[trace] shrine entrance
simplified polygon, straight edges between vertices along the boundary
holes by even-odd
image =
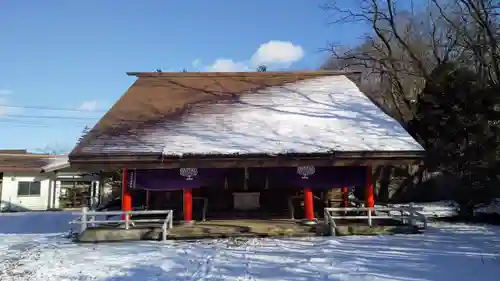
[[[361,186],[365,185],[366,167],[321,167],[305,166],[296,168],[243,168],[221,169],[203,169],[189,168],[162,170],[136,170],[131,173],[131,187],[135,189],[148,189],[147,205],[149,209],[173,209],[176,219],[185,221],[219,219],[298,219],[315,220],[323,215],[323,208],[328,206],[331,202],[332,194],[343,194],[345,187],[356,185]],[[341,196],[340,202],[345,199]]]

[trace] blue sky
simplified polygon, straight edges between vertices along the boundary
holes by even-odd
[[[70,150],[86,124],[92,127],[102,115],[126,90],[135,79],[124,74],[128,71],[153,71],[158,68],[168,71],[179,71],[184,68],[193,71],[236,71],[253,70],[258,63],[266,64],[272,68],[289,70],[318,68],[326,57],[326,53],[320,51],[329,41],[351,44],[362,34],[361,27],[342,28],[328,25],[327,13],[320,8],[321,0],[255,0],[249,1],[209,0],[187,0],[109,1],[2,0],[0,7],[0,149],[26,148],[32,151],[43,149]],[[70,109],[74,111],[64,111],[60,109]]]

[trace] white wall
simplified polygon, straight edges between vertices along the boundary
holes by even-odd
[[[61,185],[61,180],[66,181],[76,180],[79,181],[96,181],[97,185],[100,183],[92,177],[81,177],[75,174],[66,173],[64,174],[58,175],[57,180],[53,180],[57,177],[54,173],[30,173],[4,173],[3,178],[2,189],[0,201],[0,211],[9,208],[21,211],[25,210],[36,211],[51,209],[56,209],[60,207]],[[19,181],[40,181],[41,184],[39,196],[17,196]],[[98,197],[98,194],[93,195]],[[98,190],[98,185],[96,189]]]
[[[12,209],[25,210],[46,210],[49,202],[49,188],[51,180],[48,176],[42,174],[32,173],[33,174],[25,173],[4,173],[3,176],[2,191],[0,201],[0,210],[11,207]],[[19,181],[41,181],[40,194],[39,196],[17,196],[18,186]]]

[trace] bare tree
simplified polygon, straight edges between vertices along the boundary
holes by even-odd
[[[500,22],[499,13],[500,6],[498,0],[436,0],[418,1],[418,6],[411,0],[329,0],[324,8],[331,16],[331,24],[338,25],[357,23],[369,28],[369,32],[363,36],[361,44],[347,49],[338,44],[330,44],[331,59],[325,63],[324,68],[342,69],[362,71],[363,75],[359,87],[383,109],[407,127],[410,121],[415,119],[416,103],[426,83],[434,82],[435,78],[430,74],[439,66],[450,63],[458,68],[468,68],[479,74],[477,84],[483,87],[493,84],[497,84],[500,80],[498,43],[500,32],[498,26]],[[427,171],[420,169],[409,173],[405,178],[415,182],[421,182]],[[376,169],[383,175],[381,182],[386,177],[391,177],[392,171],[387,173],[387,169],[380,168]],[[418,173],[417,177],[410,177],[412,173]]]
[[[493,83],[497,84],[500,80],[499,51],[498,53],[499,36],[500,4],[498,0],[457,0],[452,2],[441,0],[430,0],[430,4],[438,11],[438,15],[457,36],[457,43],[456,50],[461,52],[460,61],[478,73],[483,77],[482,83]]]
[[[429,75],[436,66],[450,61],[459,62],[460,66],[466,65],[484,74],[485,81],[499,82],[498,48],[498,9],[493,0],[428,0],[424,7],[417,9],[411,0],[400,1],[396,0],[331,0],[324,6],[325,10],[332,14],[332,24],[348,24],[352,23],[365,24],[371,29],[364,37],[363,43],[356,47],[342,50],[341,46],[331,44],[328,48],[332,55],[332,59],[325,64],[324,68],[350,69],[361,70],[364,75],[360,86],[368,94],[385,110],[404,124],[413,118],[414,109],[413,105],[425,82],[433,79]]]

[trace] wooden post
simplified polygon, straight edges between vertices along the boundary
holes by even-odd
[[[53,182],[53,186],[52,199],[52,204],[53,208],[59,208],[61,207],[60,202],[60,200],[57,201],[58,202],[57,206],[56,203],[57,187],[57,175],[56,173],[56,178]]]
[[[349,207],[348,200],[348,189],[347,187],[343,187],[342,189],[343,195],[344,206],[345,208]]]
[[[208,198],[204,197],[206,198],[203,198],[203,204],[202,217],[202,221],[206,221],[206,215],[208,207]]]
[[[150,192],[149,190],[146,190],[146,203],[145,201],[146,205],[146,210],[149,210]]]
[[[414,226],[415,224],[415,218],[414,218],[415,216],[414,211],[415,213],[414,208],[415,208],[413,203],[410,203],[409,206],[409,222],[410,226]]]
[[[162,226],[162,240],[164,243],[167,239],[167,222],[165,222]]]
[[[49,198],[47,204],[47,208],[48,210],[52,209],[51,201],[52,195],[51,197],[52,191],[52,183],[54,179],[52,178],[54,178],[52,175],[49,179],[48,197]],[[1,206],[2,192],[2,188],[0,188],[0,204]],[[0,205],[0,212],[2,212],[2,208]]]
[[[372,174],[372,170],[371,166],[367,166],[369,167],[366,167],[366,182],[365,197],[366,201],[365,203],[365,207],[369,208],[373,208],[374,206],[374,192]]]
[[[290,216],[291,220],[295,220],[294,214],[295,214],[294,210],[293,201],[292,197],[289,197],[287,201]]]
[[[169,227],[170,229],[173,228],[173,210],[170,210],[169,213]]]
[[[81,233],[85,231],[87,227],[87,217],[88,207],[82,207],[81,220]]]
[[[192,222],[192,189],[190,188],[186,188],[184,189],[183,190],[183,197],[184,205],[183,203],[184,217],[184,222],[188,223]]]
[[[125,215],[125,229],[128,230],[130,226],[130,217],[127,213],[127,215]]]
[[[122,169],[122,211],[126,212],[132,210],[132,199],[131,194],[129,189],[128,178],[128,170],[126,169]],[[122,220],[125,220],[127,215],[123,213],[122,218]]]
[[[368,215],[368,224],[371,228],[372,226],[372,211],[370,210],[369,209],[367,213]]]
[[[305,217],[307,221],[314,221],[314,212],[313,193],[311,189],[312,188],[304,188],[304,205]]]

